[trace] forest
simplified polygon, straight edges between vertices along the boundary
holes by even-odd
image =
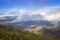
[[[24,32],[17,28],[11,27],[13,26],[4,25],[0,24],[0,40],[60,40],[58,38],[54,37],[47,36],[39,35],[35,35],[34,33],[30,33],[27,31],[28,32]]]

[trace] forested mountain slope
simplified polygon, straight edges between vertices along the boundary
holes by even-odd
[[[32,33],[30,33],[27,31],[28,32],[23,32],[19,29],[18,28],[14,28],[11,26],[4,25],[0,24],[0,40],[60,40],[58,38],[54,37],[52,37],[48,36],[48,37],[41,35],[36,35]]]

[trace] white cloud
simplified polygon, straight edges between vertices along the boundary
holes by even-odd
[[[54,21],[55,20],[59,21],[60,19],[60,13],[56,13],[58,14],[48,15],[44,16],[43,20],[44,19],[50,21]]]
[[[27,11],[23,9],[18,11],[23,14],[24,13]]]
[[[59,12],[60,8],[48,8],[50,9],[49,10],[45,10],[48,12],[44,12],[48,14],[43,17],[44,20],[53,21],[59,21],[60,19],[60,10]]]
[[[57,8],[53,7],[55,8],[45,8],[33,10],[29,9],[31,10],[21,9],[14,9],[6,14],[4,15],[0,15],[1,16],[16,16],[16,19],[11,21],[12,22],[27,21],[32,20],[42,20],[53,21],[58,20],[56,21],[60,20],[60,10],[59,12],[60,8],[59,7]]]
[[[20,11],[20,15],[18,16],[16,20],[12,20],[15,21],[18,20],[16,21],[21,21],[22,20],[23,21],[28,20],[26,21],[33,20],[45,20],[49,21],[60,20],[60,13],[59,8],[45,8],[38,10],[34,10],[28,11],[30,10],[24,10]],[[40,15],[40,16],[39,17],[39,15]]]
[[[0,17],[0,20],[4,20],[8,18]]]

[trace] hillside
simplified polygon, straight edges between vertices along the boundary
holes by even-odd
[[[0,25],[0,40],[39,40],[40,39],[38,36],[36,37],[37,36],[31,33],[26,32],[22,32],[18,29],[13,29],[15,28],[5,25]]]
[[[25,32],[22,32],[20,29],[16,28],[16,29],[11,26],[4,25],[0,24],[0,40],[60,40],[58,38],[54,37],[52,37],[48,36],[48,37],[41,35],[36,35],[32,33],[27,32],[29,31]]]
[[[45,37],[43,38],[48,38],[48,37],[52,39],[50,40],[52,40],[53,37],[53,40],[54,40],[55,37],[55,40],[59,40],[60,38],[60,22],[56,22],[58,23],[55,23],[51,26],[45,26],[47,25],[33,27],[31,28],[26,28],[25,31],[31,32],[38,35]]]

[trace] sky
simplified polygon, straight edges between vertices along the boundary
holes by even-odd
[[[6,10],[10,10],[14,8],[17,9],[31,9],[29,8],[33,9],[31,8],[35,9],[38,9],[42,7],[51,7],[56,6],[60,6],[60,0],[0,0],[0,10],[3,10],[1,11]]]
[[[11,17],[12,16],[16,17],[16,19],[11,21],[12,22],[14,22],[19,21],[17,22],[22,21],[35,20],[41,20],[54,21],[54,20],[57,21],[55,20],[59,21],[60,19],[60,0],[0,0],[0,20],[3,20],[8,19],[4,17],[6,16]]]

